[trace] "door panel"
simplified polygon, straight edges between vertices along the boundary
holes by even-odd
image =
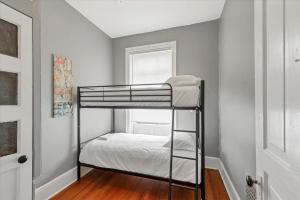
[[[265,34],[266,44],[265,48],[266,58],[266,87],[267,94],[266,98],[267,104],[267,115],[266,148],[269,148],[271,151],[276,149],[282,152],[286,151],[285,150],[285,142],[284,119],[284,70],[285,66],[284,59],[284,25],[283,18],[284,20],[283,4],[284,0],[266,0],[265,3],[266,4],[265,11]]]
[[[18,30],[19,30],[18,26],[14,24],[9,22],[2,19],[0,19],[0,53],[6,55],[10,56],[15,57],[17,58],[19,53],[18,50]]]
[[[270,186],[269,194],[270,198],[268,199],[275,200],[282,200],[284,199],[280,197],[280,196],[272,186]]]
[[[18,103],[18,74],[16,73],[7,72],[3,71],[0,71],[0,105],[17,105]]]
[[[11,155],[17,153],[18,149],[18,141],[17,143],[18,137],[18,122],[16,121],[14,122],[8,122],[0,123],[0,157]]]
[[[300,12],[300,2],[292,0],[287,0],[286,9],[286,27],[287,49],[286,58],[287,56],[286,81],[286,130],[288,134],[287,141],[287,150],[291,168],[300,178],[300,94],[299,90],[300,82]]]
[[[17,198],[15,190],[15,186],[17,185],[18,180],[17,175],[18,173],[16,169],[12,170],[9,170],[5,172],[0,174],[0,199],[15,199]]]
[[[0,200],[32,200],[32,19],[0,3],[0,93],[0,154]],[[17,159],[22,155],[26,155],[27,162],[20,164]]]

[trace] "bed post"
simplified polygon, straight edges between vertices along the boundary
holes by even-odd
[[[113,107],[112,112],[112,128],[111,132],[114,133],[115,133],[115,110]]]
[[[81,169],[79,160],[81,144],[80,133],[80,107],[81,109],[80,100],[80,87],[77,87],[77,181],[79,181],[81,177]]]
[[[170,166],[169,170],[170,168],[169,175],[169,187],[168,196],[168,200],[172,200],[172,178],[173,162],[173,148],[174,140],[173,142],[174,136],[174,124],[175,126],[174,122],[175,112],[175,108],[176,107],[172,106],[172,123],[171,138],[170,155]]]
[[[196,186],[195,195],[195,199],[198,200],[198,196],[199,196],[198,194],[199,190],[198,192],[199,186],[199,171],[198,173],[199,167],[198,169],[199,162],[198,164],[199,158],[198,152],[199,146],[199,107],[197,107],[196,110],[196,160],[195,165],[196,163],[195,168],[196,169],[195,172],[196,172],[195,176],[196,180],[195,179]]]
[[[201,199],[204,200],[205,200],[205,81],[203,80],[201,80],[201,105],[200,103],[201,107]]]

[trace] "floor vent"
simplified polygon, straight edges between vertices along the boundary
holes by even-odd
[[[246,200],[254,200],[258,199],[256,197],[256,187],[254,186],[250,187],[247,183],[245,186]]]

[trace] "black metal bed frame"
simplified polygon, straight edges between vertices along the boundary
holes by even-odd
[[[167,83],[143,84],[121,85],[91,86],[77,87],[77,138],[78,136],[77,145],[77,180],[80,180],[81,171],[80,166],[83,166],[110,171],[152,179],[169,182],[169,191],[168,196],[169,200],[172,200],[172,186],[175,186],[187,188],[195,187],[195,199],[198,199],[198,190],[200,184],[201,194],[201,199],[205,200],[205,122],[205,103],[205,81],[201,79],[199,105],[194,107],[177,107],[173,106],[173,90],[171,85]],[[94,138],[87,141],[81,142],[80,119],[80,110],[83,109],[96,109],[94,108],[112,109],[112,129],[110,133],[114,133],[115,129],[115,109],[167,109],[172,110],[172,130],[171,137],[170,160],[170,174],[169,178],[160,177],[144,174],[126,171],[100,167],[80,162],[79,159],[81,149],[81,145],[96,138]],[[196,158],[184,157],[173,155],[173,138],[175,132],[188,132],[196,134]],[[172,177],[173,157],[183,159],[194,160],[196,169],[196,179],[195,184],[171,179]],[[174,127],[174,116],[176,110],[196,110],[196,131],[188,130],[176,130]],[[201,183],[198,185],[198,167],[199,157],[198,159],[199,139],[201,142]],[[133,105],[136,103],[154,103],[165,103],[167,105],[161,106]],[[151,94],[139,93],[142,92],[150,92],[164,91],[166,94]],[[157,96],[165,97],[161,100],[156,100],[150,99]],[[125,100],[115,100],[112,98],[125,98]],[[99,103],[99,105],[88,105],[88,103]],[[101,103],[116,103],[113,105],[106,105]],[[199,119],[201,113],[201,127],[199,124]],[[199,136],[200,127],[201,129],[201,140]],[[126,104],[116,105],[120,103],[124,103]]]

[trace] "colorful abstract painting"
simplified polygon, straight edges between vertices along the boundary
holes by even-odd
[[[73,87],[72,64],[72,61],[62,56],[58,56],[54,55],[53,57],[54,61],[53,60],[54,66],[54,76],[53,74],[54,82],[54,94],[53,115],[55,117],[59,117],[73,114],[73,97],[72,93]]]

